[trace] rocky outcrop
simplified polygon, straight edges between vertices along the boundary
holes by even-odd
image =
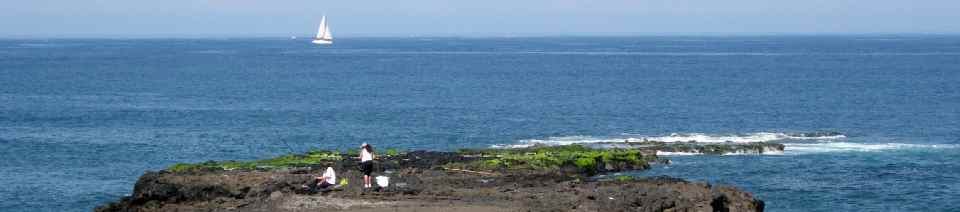
[[[149,172],[142,175],[135,185],[132,196],[123,198],[119,202],[103,206],[96,209],[98,211],[164,211],[164,206],[195,202],[220,203],[215,205],[209,209],[220,208],[224,209],[240,207],[254,203],[267,197],[274,192],[293,192],[301,185],[309,180],[311,176],[304,174],[293,174],[281,172],[245,171],[215,171],[176,173],[164,171],[160,172]]]
[[[592,174],[607,172],[606,164],[623,163],[616,169],[643,168],[647,167],[630,165],[639,159],[648,160],[656,159],[633,152],[606,153],[602,152],[576,152],[584,149],[566,149],[546,155],[558,157],[573,157],[569,160],[582,162],[558,162],[555,168],[539,169],[550,164],[520,164],[505,158],[522,156],[542,157],[543,149],[532,152],[488,152],[502,156],[457,153],[420,151],[390,156],[383,158],[376,175],[390,176],[390,186],[365,189],[361,186],[362,178],[353,161],[345,160],[324,162],[338,170],[338,177],[346,179],[350,182],[339,189],[310,193],[301,187],[326,167],[308,167],[273,169],[226,170],[209,168],[213,166],[177,171],[147,172],[136,183],[132,195],[114,203],[98,207],[96,211],[339,211],[422,211],[453,206],[464,212],[469,211],[762,211],[764,204],[750,194],[730,187],[716,186],[664,177],[635,179],[627,177],[593,179]],[[485,169],[460,169],[487,167],[493,159],[502,163]],[[595,160],[592,164],[584,158]]]

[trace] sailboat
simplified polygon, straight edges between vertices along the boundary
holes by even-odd
[[[312,43],[316,44],[327,45],[332,44],[333,42],[331,33],[328,24],[326,23],[325,16],[323,16],[316,36],[313,40]]]

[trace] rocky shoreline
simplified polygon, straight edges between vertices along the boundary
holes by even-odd
[[[596,176],[616,172],[648,169],[651,163],[665,163],[669,161],[656,155],[659,147],[624,149],[597,149],[576,145],[514,149],[462,150],[458,152],[442,152],[420,151],[401,153],[392,150],[380,157],[375,175],[390,176],[389,186],[364,189],[354,156],[349,153],[313,151],[300,155],[290,155],[266,160],[242,162],[232,161],[179,164],[162,171],[145,173],[136,183],[132,195],[113,203],[97,207],[95,211],[344,211],[614,211],[763,211],[764,203],[749,193],[730,187],[691,182],[669,177],[637,178],[622,176],[601,178]],[[301,188],[326,167],[334,167],[339,178],[347,179],[349,183],[338,189],[314,193]]]

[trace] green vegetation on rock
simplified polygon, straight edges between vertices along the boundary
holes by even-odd
[[[286,155],[269,159],[253,161],[210,161],[192,164],[186,163],[178,163],[168,168],[167,171],[178,172],[206,169],[219,170],[241,170],[264,169],[303,167],[326,162],[333,162],[342,160],[343,156],[338,152],[315,150],[310,150],[306,154],[294,155]]]
[[[388,156],[398,156],[400,153],[397,149],[393,148],[389,148],[391,149],[387,149],[385,155]]]
[[[513,170],[546,170],[572,166],[587,172],[596,172],[609,166],[613,169],[619,169],[629,167],[645,167],[649,161],[655,160],[656,156],[643,154],[640,150],[632,149],[594,149],[579,145],[568,145],[564,146],[546,146],[517,149],[489,149],[475,150],[469,149],[460,151],[461,154],[484,158],[473,162],[457,164],[449,164],[448,167],[482,170],[496,170],[500,169]]]
[[[541,146],[519,149],[495,149],[461,150],[458,155],[468,159],[452,160],[438,163],[433,165],[451,168],[484,171],[526,170],[558,170],[562,172],[592,175],[602,172],[632,170],[647,168],[649,162],[657,160],[655,154],[636,149],[594,149],[579,145],[568,145],[566,146]],[[179,172],[202,170],[253,170],[276,169],[319,166],[341,162],[346,158],[357,156],[349,153],[345,154],[335,151],[326,151],[315,150],[302,154],[286,155],[268,159],[252,161],[211,161],[191,164],[187,163],[176,164],[169,167],[166,171]],[[396,165],[397,160],[409,160],[404,152],[393,149],[386,149],[384,158],[380,163],[384,166]]]
[[[347,149],[346,152],[347,155],[352,156],[358,156],[359,154],[359,150],[355,149]]]

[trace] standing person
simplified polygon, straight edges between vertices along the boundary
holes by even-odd
[[[371,178],[371,174],[373,170],[373,161],[376,157],[372,146],[364,142],[361,146],[361,150],[359,156],[360,162],[360,168],[364,175],[364,188],[372,188]]]

